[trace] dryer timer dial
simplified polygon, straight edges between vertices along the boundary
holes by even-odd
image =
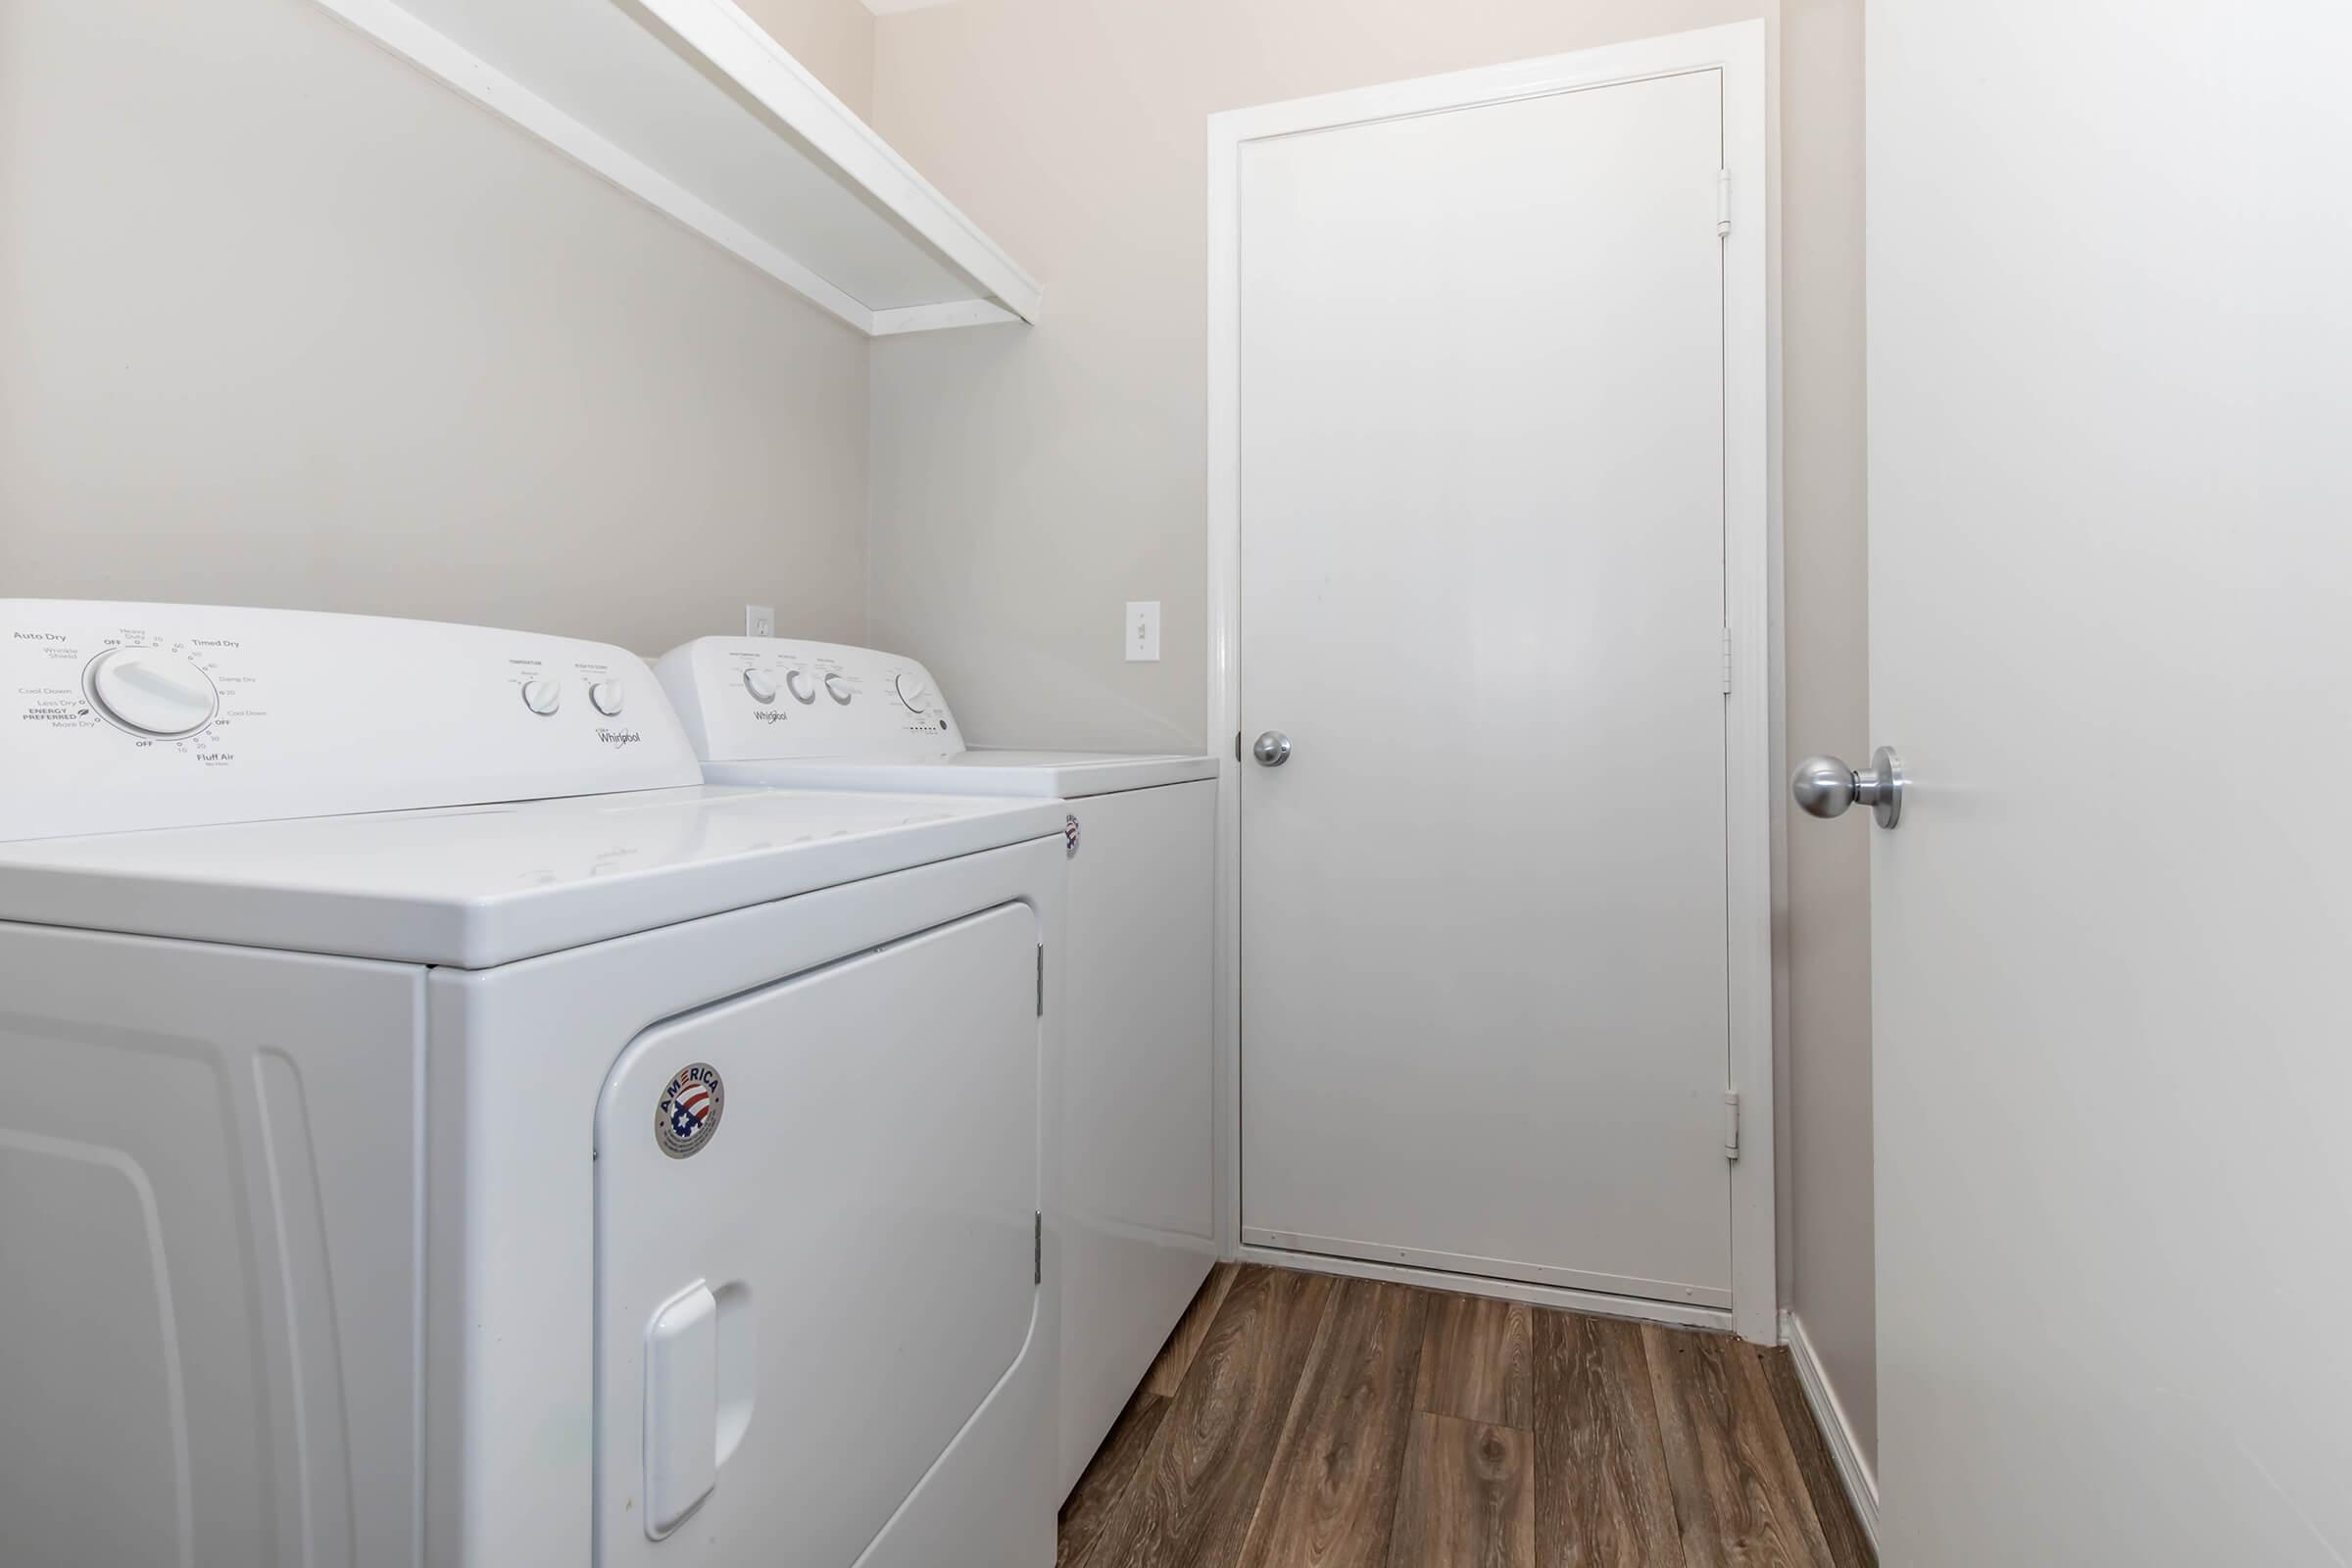
[[[107,651],[90,665],[87,682],[88,695],[102,714],[121,728],[145,737],[172,739],[191,735],[211,723],[218,710],[218,694],[209,678],[189,660],[154,647],[126,647]]]

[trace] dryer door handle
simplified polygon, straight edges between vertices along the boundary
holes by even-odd
[[[707,1284],[700,1281],[659,1308],[648,1325],[645,1346],[645,1532],[658,1541],[672,1531],[714,1490],[718,1461],[718,1306]]]

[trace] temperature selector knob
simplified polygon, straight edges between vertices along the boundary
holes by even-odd
[[[747,691],[756,702],[763,706],[773,703],[777,694],[775,682],[767,672],[757,668],[745,670],[743,680]]]
[[[828,673],[823,678],[823,684],[827,693],[837,705],[846,705],[851,702],[854,694],[843,676],[836,673]]]
[[[561,706],[561,688],[558,682],[550,679],[532,679],[521,687],[522,700],[530,711],[541,716],[555,715]]]
[[[88,669],[87,692],[95,708],[114,724],[135,735],[168,739],[188,736],[210,724],[218,710],[218,694],[209,678],[189,660],[158,648],[118,648],[101,655]]]
[[[927,684],[917,675],[910,673],[903,673],[896,678],[896,690],[903,703],[912,713],[919,714],[925,712],[931,694]]]
[[[785,687],[797,702],[806,705],[813,702],[815,695],[815,686],[808,674],[804,670],[795,668],[785,675]]]

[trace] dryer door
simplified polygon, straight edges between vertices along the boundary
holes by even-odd
[[[1005,906],[651,1028],[623,1053],[601,1098],[596,1128],[599,1563],[849,1565],[859,1559],[1028,1352],[1036,1322],[1040,1135],[1036,921],[1026,906]]]

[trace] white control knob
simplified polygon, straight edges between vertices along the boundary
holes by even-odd
[[[602,714],[609,717],[617,716],[624,707],[622,686],[617,681],[604,680],[592,683],[587,692],[592,705]]]
[[[744,671],[743,681],[747,691],[758,704],[768,705],[775,701],[777,690],[774,680],[767,672],[755,668]]]
[[[903,673],[896,678],[895,686],[897,693],[906,707],[913,713],[920,714],[924,712],[931,693],[926,683],[919,677],[911,673]]]
[[[535,679],[525,683],[521,690],[522,699],[529,711],[542,716],[552,715],[559,710],[561,704],[561,687],[556,681],[548,679]]]
[[[807,672],[797,668],[788,672],[785,678],[785,686],[795,700],[804,705],[814,702],[815,687]]]
[[[823,684],[827,693],[837,705],[847,705],[852,701],[853,693],[842,676],[836,673],[828,673],[823,678]]]
[[[157,738],[175,738],[190,735],[210,723],[217,712],[218,695],[209,678],[188,660],[157,648],[134,647],[110,650],[91,664],[88,680],[88,696],[107,718],[132,733]]]
[[[152,736],[169,742],[206,728],[222,703],[204,672],[177,654],[169,654],[163,649],[111,649],[89,665],[89,700],[110,719],[136,736]]]

